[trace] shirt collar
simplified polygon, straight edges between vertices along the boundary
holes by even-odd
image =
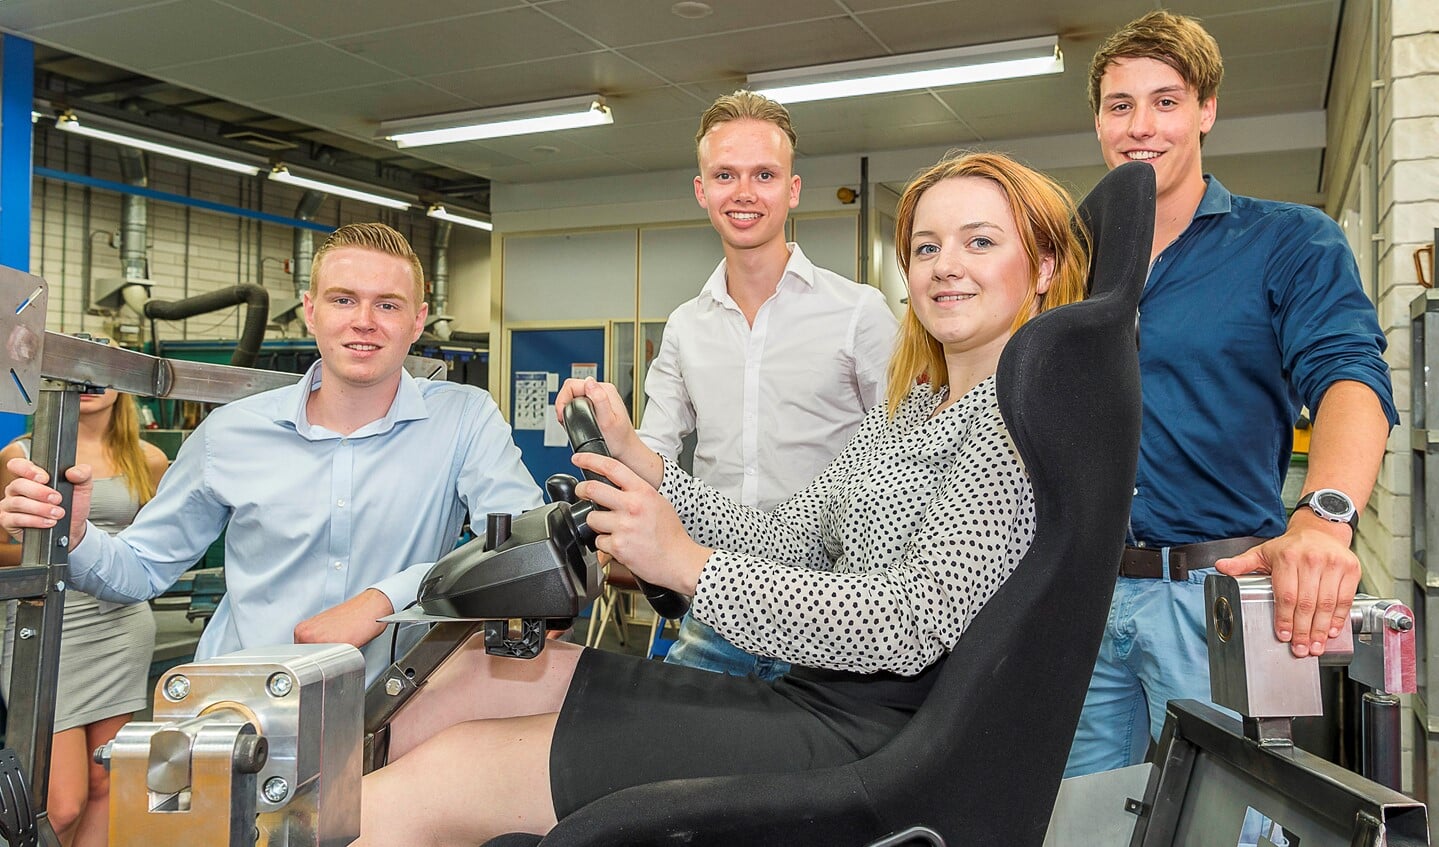
[[[788,278],[793,278],[812,289],[815,283],[815,267],[795,242],[786,242],[790,255],[781,277],[781,284]],[[721,260],[704,285],[702,292],[718,303],[725,304],[734,302],[729,296],[726,282],[727,272],[726,260]]]
[[[340,436],[307,421],[306,406],[310,393],[319,388],[322,380],[321,360],[316,360],[294,386],[281,390],[293,393],[288,402],[282,401],[279,405],[280,412],[272,419],[277,423],[290,425],[303,437],[314,440]],[[428,410],[417,382],[407,371],[402,370],[396,395],[385,415],[353,432],[347,437],[354,438],[386,433],[393,429],[397,423],[428,418]]]
[[[1206,182],[1206,190],[1193,216],[1195,218],[1230,213],[1232,205],[1232,195],[1220,182],[1219,180],[1211,175],[1206,174],[1204,178]]]

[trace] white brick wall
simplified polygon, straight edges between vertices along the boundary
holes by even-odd
[[[1379,141],[1380,179],[1377,214],[1380,237],[1378,271],[1379,315],[1390,344],[1388,355],[1401,422],[1393,434],[1357,547],[1366,572],[1366,589],[1423,604],[1422,594],[1410,583],[1412,539],[1411,492],[1412,456],[1410,441],[1412,373],[1409,304],[1422,293],[1414,271],[1413,250],[1432,241],[1434,228],[1439,225],[1439,5],[1429,0],[1380,0],[1380,65],[1386,84],[1381,91],[1377,130]],[[1405,789],[1422,793],[1432,789],[1414,783],[1434,780],[1406,765]],[[1406,764],[1412,759],[1415,744],[1425,744],[1424,737],[1413,737],[1414,720],[1404,720]],[[1344,71],[1368,78],[1367,59]],[[1428,662],[1439,661],[1439,645],[1427,644]],[[1353,154],[1351,150],[1330,151],[1341,157]],[[1439,704],[1428,704],[1431,713]],[[1439,421],[1427,421],[1432,429]]]
[[[243,283],[263,284],[273,299],[294,297],[292,277],[285,268],[292,255],[294,228],[159,200],[147,201],[147,253],[153,298],[177,299]],[[116,233],[120,226],[121,194],[36,176],[32,204],[31,271],[47,279],[52,289],[48,326],[52,331],[114,333],[114,318],[89,315],[83,295],[87,282],[122,276]],[[149,189],[292,219],[303,191],[289,186],[150,155],[146,157]],[[35,166],[117,182],[123,181],[116,148],[51,130],[42,124],[36,127]],[[457,244],[469,247],[489,236],[456,227],[451,237],[450,278],[451,311],[488,319],[489,250],[454,251]],[[380,219],[405,234],[430,272],[433,222],[418,211],[398,212],[331,196],[320,207],[316,222],[329,226]],[[244,323],[240,307],[182,322],[158,322],[161,339],[235,339]],[[459,329],[487,331],[486,323],[465,323]],[[133,325],[143,323],[132,313],[126,313],[122,322]],[[325,236],[316,232],[316,246]]]

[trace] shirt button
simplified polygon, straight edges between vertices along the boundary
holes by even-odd
[[[751,476],[755,475],[756,471],[753,467],[748,467],[745,471],[746,475]]]
[[[337,500],[337,506],[341,508],[345,507],[346,501],[342,498]]]
[[[336,570],[343,570],[343,563],[340,561],[335,561],[333,564],[333,568]]]

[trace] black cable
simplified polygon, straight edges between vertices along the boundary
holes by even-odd
[[[389,664],[392,665],[397,661],[397,642],[398,632],[401,624],[398,622],[387,625],[392,628],[391,633],[391,638]],[[414,606],[419,601],[415,600],[410,602],[402,611],[406,611]]]

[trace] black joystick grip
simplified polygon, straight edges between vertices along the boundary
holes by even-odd
[[[594,415],[593,407],[587,397],[575,396],[564,409],[565,428],[574,453],[594,453],[606,456],[611,456]],[[670,589],[651,585],[636,577],[638,587],[656,613],[665,618],[676,619],[683,617],[689,608],[690,602],[689,598]],[[583,472],[586,479],[613,485],[604,476],[587,471]]]

